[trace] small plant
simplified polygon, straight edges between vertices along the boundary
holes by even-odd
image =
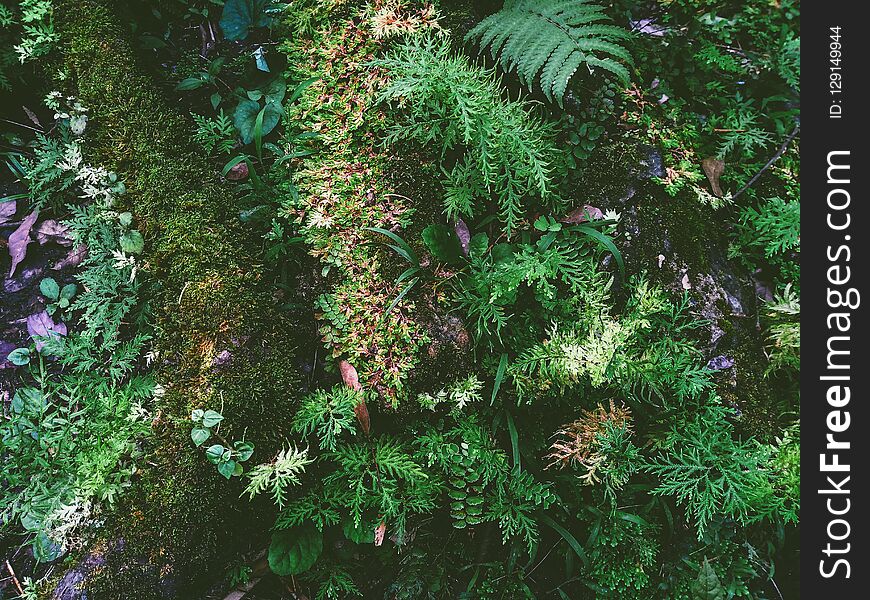
[[[68,318],[71,302],[77,291],[76,285],[71,283],[65,285],[61,288],[53,278],[49,277],[44,279],[40,283],[40,290],[44,297],[50,301],[46,306],[46,311],[52,316],[59,311],[62,318]]]
[[[194,134],[194,140],[202,146],[206,153],[210,155],[215,151],[221,154],[229,154],[237,144],[237,133],[232,121],[221,109],[216,117],[212,118],[204,117],[195,113],[190,113],[196,124],[196,130]]]
[[[215,465],[218,472],[228,480],[234,476],[241,476],[244,470],[242,463],[250,459],[254,450],[253,444],[244,440],[236,441],[231,443],[221,436],[218,431],[220,423],[225,419],[221,414],[213,410],[194,409],[191,414],[191,420],[194,424],[190,434],[191,439],[198,448],[214,436],[221,443],[211,444],[205,451],[206,458]]]

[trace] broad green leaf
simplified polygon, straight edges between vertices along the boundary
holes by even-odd
[[[175,88],[176,91],[185,91],[197,89],[205,85],[205,81],[198,77],[190,77],[181,81]]]
[[[217,469],[220,474],[228,480],[235,474],[237,469],[240,465],[236,461],[232,460],[225,460],[217,464]]]
[[[209,447],[206,451],[206,456],[208,460],[214,464],[217,464],[221,459],[225,451],[224,445],[216,444]]]
[[[144,250],[144,239],[140,232],[136,230],[132,230],[125,233],[121,236],[120,241],[121,250],[127,254],[141,254]]]
[[[77,292],[77,286],[71,283],[66,285],[61,289],[60,294],[60,300],[70,300],[74,297]]]
[[[208,440],[211,435],[210,429],[202,428],[195,428],[191,430],[191,438],[195,445],[198,446],[202,445],[204,442]]]
[[[252,443],[245,441],[236,441],[234,444],[234,448],[237,456],[236,457],[239,462],[243,462],[248,460],[252,455],[254,450],[254,446]]]
[[[349,518],[345,520],[342,526],[345,537],[352,542],[359,544],[369,544],[374,542],[374,526],[370,523],[361,522],[358,527],[353,520]]]
[[[461,261],[463,257],[462,247],[458,236],[454,230],[442,224],[432,224],[425,228],[422,233],[423,240],[433,256],[444,262],[451,263],[457,263]]]
[[[52,277],[47,277],[42,280],[39,285],[41,293],[48,299],[56,301],[60,295],[60,289],[58,284]]]
[[[271,17],[265,11],[269,4],[268,0],[226,0],[221,19],[219,24],[227,41],[242,41],[249,35],[251,29],[257,27],[265,27],[271,24]]]
[[[692,600],[725,600],[726,596],[726,592],[709,561],[705,558],[704,562],[700,570],[698,577],[692,586],[691,590],[692,594]]]
[[[213,427],[222,421],[224,418],[221,414],[213,410],[207,410],[203,412],[202,423],[203,427],[209,428]]]
[[[263,107],[257,102],[250,100],[241,100],[234,111],[234,124],[239,131],[243,144],[250,144],[254,139],[258,115],[263,111],[261,126],[261,137],[269,134],[278,124],[283,114],[283,108],[278,104],[269,102]]]
[[[7,355],[7,359],[14,365],[19,366],[23,366],[29,363],[31,358],[30,349],[22,347],[23,348],[17,348]]]
[[[277,531],[273,533],[268,555],[268,560],[270,567],[274,573],[280,576],[296,575],[306,571],[314,564],[324,548],[322,534],[312,526],[305,527]]]

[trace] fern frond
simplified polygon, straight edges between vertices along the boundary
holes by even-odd
[[[539,78],[541,91],[550,99],[562,104],[568,83],[581,65],[585,64],[589,70],[602,69],[625,84],[631,79],[627,66],[633,63],[630,54],[619,42],[629,38],[629,32],[620,27],[604,23],[609,20],[602,7],[589,0],[565,0],[553,2],[546,0],[519,0],[505,5],[501,11],[484,19],[466,35],[466,40],[476,40],[482,49],[488,48],[494,59],[498,58],[505,71],[516,71],[522,82],[529,87]]]

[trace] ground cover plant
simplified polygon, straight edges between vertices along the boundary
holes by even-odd
[[[797,599],[800,425],[799,5],[788,1],[396,0],[176,0],[160,3],[123,0],[8,0],[0,4],[0,130],[5,171],[0,178],[0,402],[0,598],[492,599]]]

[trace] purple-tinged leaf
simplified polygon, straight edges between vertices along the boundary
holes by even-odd
[[[40,223],[36,230],[36,238],[40,245],[44,245],[49,242],[54,242],[64,246],[71,246],[73,242],[68,226],[53,219],[48,219]]]
[[[44,310],[41,312],[28,316],[26,320],[27,324],[28,332],[35,342],[37,350],[41,350],[44,345],[46,339],[58,336],[66,336],[68,332],[66,325],[62,322],[55,323],[47,312]]]
[[[17,204],[15,200],[0,202],[0,224],[8,223],[12,218],[15,214],[17,210]]]
[[[8,242],[9,253],[12,260],[9,277],[12,277],[18,264],[22,262],[26,256],[27,246],[30,242],[30,236],[31,230],[38,216],[38,211],[35,210],[23,219],[21,224],[10,236]]]
[[[468,256],[469,252],[469,246],[471,238],[471,233],[466,223],[462,219],[458,219],[455,225],[455,231],[459,239],[461,245],[462,251],[465,256]]]
[[[51,267],[52,270],[59,271],[68,267],[75,267],[82,263],[87,255],[87,248],[84,244],[80,244],[72,249],[67,255]]]
[[[711,359],[706,365],[707,369],[717,371],[727,369],[734,366],[735,362],[734,358],[723,355],[719,355]]]

